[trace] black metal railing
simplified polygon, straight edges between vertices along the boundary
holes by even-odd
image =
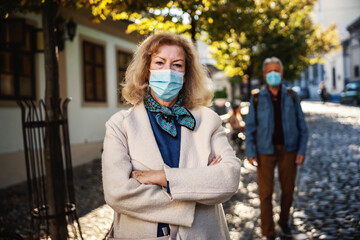
[[[57,124],[60,131],[60,142],[62,149],[61,155],[64,169],[64,182],[65,192],[56,197],[63,197],[65,204],[63,214],[66,219],[68,228],[68,238],[75,239],[83,239],[78,216],[76,210],[76,206],[72,166],[71,152],[69,136],[67,109],[69,103],[71,99],[67,98],[60,107],[60,100],[56,103],[59,117],[56,121],[50,121],[47,115],[47,107],[42,99],[36,105],[34,101],[26,100],[18,101],[21,111],[22,126],[25,157],[26,168],[29,199],[30,214],[31,218],[32,239],[39,239],[44,237],[48,238],[50,234],[50,220],[58,216],[49,213],[47,194],[46,170],[45,143],[46,130]]]

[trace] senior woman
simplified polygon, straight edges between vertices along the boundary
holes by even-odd
[[[236,158],[223,130],[219,116],[207,107],[213,95],[206,73],[200,63],[193,44],[182,36],[165,33],[152,35],[142,42],[126,72],[125,83],[122,93],[125,99],[134,106],[129,111],[120,111],[112,116],[106,124],[106,131],[102,161],[104,195],[107,203],[115,211],[113,228],[110,234],[111,239],[229,239],[229,234],[221,202],[227,201],[237,190],[240,176],[240,161]]]

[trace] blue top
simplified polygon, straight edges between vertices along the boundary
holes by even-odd
[[[174,120],[176,128],[178,134],[174,137],[172,136],[161,128],[159,126],[156,121],[155,115],[158,113],[151,112],[147,110],[147,113],[149,117],[150,122],[156,141],[162,157],[165,164],[172,168],[178,168],[179,164],[180,150],[181,128],[181,126],[175,121]]]
[[[179,164],[180,151],[181,133],[181,127],[175,120],[176,131],[177,129],[177,135],[174,137],[165,131],[157,124],[155,116],[158,113],[151,112],[147,110],[147,112],[153,132],[160,152],[163,160],[165,164],[172,168],[178,168]],[[167,233],[170,234],[169,224],[163,223],[158,223],[157,236],[158,237],[164,236],[163,230],[161,229],[165,228],[167,229]],[[169,181],[167,187],[168,194],[170,192]]]
[[[246,140],[245,150],[247,158],[256,157],[257,153],[264,154],[274,154],[274,148],[273,140],[274,130],[274,107],[272,103],[270,93],[267,87],[258,92],[258,103],[256,111],[253,102],[253,95],[250,101],[249,113],[246,118],[245,130]],[[282,85],[281,90],[281,115],[285,149],[286,152],[295,151],[304,156],[305,156],[308,136],[307,126],[305,120],[303,112],[301,108],[299,97],[295,93],[295,102],[292,98],[286,87]]]

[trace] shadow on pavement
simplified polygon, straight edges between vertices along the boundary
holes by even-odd
[[[30,230],[30,216],[29,212],[27,183],[23,182],[0,190],[0,231],[6,231],[15,232],[25,238],[28,238]],[[101,174],[101,162],[99,158],[88,163],[75,167],[74,168],[74,182],[76,194],[77,212],[80,219],[83,216],[105,204],[103,194]]]

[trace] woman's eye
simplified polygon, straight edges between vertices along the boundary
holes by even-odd
[[[183,66],[180,64],[174,64],[175,67],[180,68]]]
[[[154,62],[158,65],[162,65],[164,63],[160,61],[156,61],[158,62]]]

